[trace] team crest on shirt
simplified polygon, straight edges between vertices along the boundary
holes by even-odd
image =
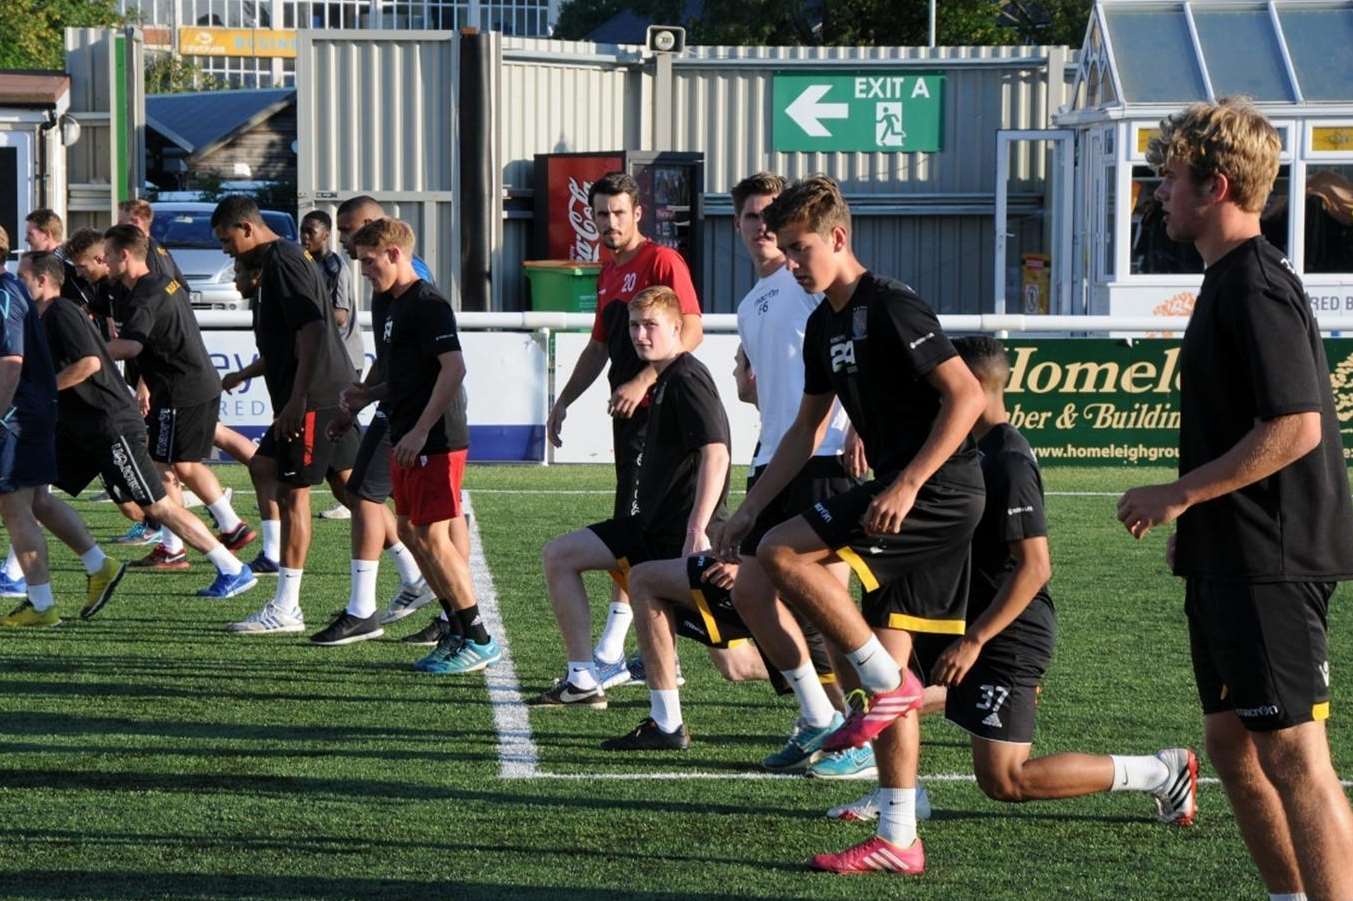
[[[384,324],[383,337],[383,341],[388,345],[391,340],[392,334],[393,318],[387,318]]]
[[[852,324],[851,335],[853,340],[859,340],[867,338],[867,327],[868,307],[859,307],[854,310],[852,314]]]
[[[172,295],[179,290],[180,286],[177,280],[172,280],[165,286],[164,291],[166,295]]]

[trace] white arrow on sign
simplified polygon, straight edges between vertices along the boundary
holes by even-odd
[[[830,91],[831,85],[814,84],[807,87],[786,109],[786,114],[808,135],[814,137],[832,137],[831,133],[819,120],[826,119],[845,119],[849,117],[849,105],[845,103],[823,103],[819,101]]]

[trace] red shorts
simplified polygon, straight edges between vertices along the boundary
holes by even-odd
[[[453,519],[462,515],[461,491],[468,450],[463,450],[420,456],[412,467],[401,466],[392,459],[390,463],[392,490],[397,515],[408,518],[413,525],[422,526]]]

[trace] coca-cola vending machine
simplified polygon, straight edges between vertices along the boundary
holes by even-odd
[[[639,183],[642,212],[639,229],[646,237],[679,251],[686,260],[698,293],[701,289],[700,258],[702,217],[700,205],[703,192],[703,153],[613,151],[601,153],[555,153],[535,155],[534,216],[534,254],[537,259],[597,262],[605,260],[586,196],[593,182],[611,171],[627,171]]]

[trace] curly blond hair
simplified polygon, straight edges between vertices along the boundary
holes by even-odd
[[[1223,98],[1214,103],[1197,103],[1160,121],[1160,135],[1150,140],[1147,150],[1147,162],[1159,172],[1171,159],[1189,164],[1196,182],[1224,173],[1230,184],[1230,198],[1244,211],[1256,214],[1262,210],[1277,177],[1281,144],[1277,131],[1246,97],[1237,96]]]

